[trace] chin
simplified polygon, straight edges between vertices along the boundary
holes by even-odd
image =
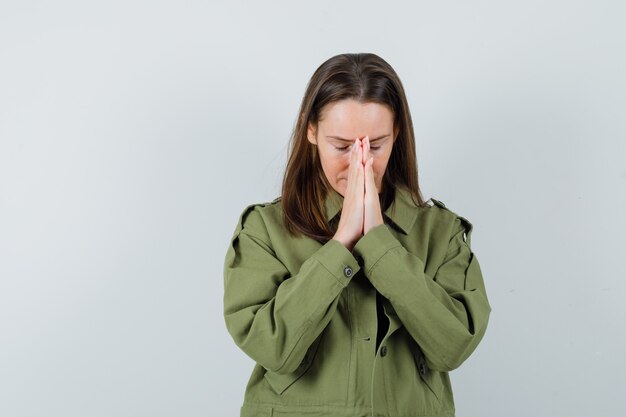
[[[335,191],[344,197],[345,197],[346,186],[345,185],[343,186],[335,186]]]

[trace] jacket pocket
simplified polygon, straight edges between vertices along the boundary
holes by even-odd
[[[443,386],[439,372],[430,370],[426,364],[426,360],[423,353],[420,348],[416,343],[412,343],[412,349],[419,376],[424,383],[433,394],[439,402],[441,402],[443,391]]]
[[[279,374],[272,371],[266,370],[264,377],[266,379],[273,391],[280,395],[290,386],[300,378],[310,367],[315,357],[319,345],[323,335],[323,332],[310,346],[298,368],[293,372],[285,374]]]

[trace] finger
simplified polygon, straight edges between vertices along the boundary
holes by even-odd
[[[358,163],[357,166],[358,171],[357,184],[359,190],[359,196],[363,196],[363,195],[365,191],[365,173],[364,169],[365,167],[360,163]],[[362,161],[363,156],[362,155],[362,150],[360,147],[358,151],[359,153],[358,161]]]
[[[357,159],[359,155],[357,151],[357,146],[358,146],[355,140],[351,147],[350,152],[350,166],[348,166],[348,183],[346,186],[346,195],[351,192],[354,187],[354,178],[356,177],[357,171],[353,168],[356,164]]]
[[[366,135],[363,141],[363,149],[364,151],[363,156],[362,163],[365,167],[365,165],[368,160],[370,156],[370,148],[369,137],[367,136]]]
[[[365,186],[364,207],[364,214],[363,233],[366,233],[367,228],[369,228],[368,224],[372,224],[372,217],[375,217],[374,212],[377,203],[378,195],[374,178],[373,167],[373,155],[366,162],[364,167],[365,173]]]
[[[354,152],[351,158],[350,164],[350,168],[355,174],[358,172],[357,169],[358,161],[360,161],[360,153],[359,153],[361,146],[359,139],[358,138],[355,140],[354,147]]]
[[[357,138],[354,143],[355,149],[355,154],[353,159],[355,160],[359,160],[357,158],[359,149],[361,149],[362,143],[361,145],[361,141]]]
[[[374,174],[373,169],[373,161],[374,157],[372,155],[367,161],[365,165],[366,179],[365,177],[366,185],[366,193],[369,195],[378,195]]]
[[[362,144],[359,140],[359,143],[355,151],[356,154],[353,162],[354,166],[354,172],[357,173],[358,171],[357,169],[360,164],[362,167],[361,159],[362,161]]]
[[[358,151],[360,145],[357,138],[352,146],[349,169],[348,178],[348,182],[346,190],[347,195],[354,193],[355,184],[354,184],[356,176],[359,174],[356,168],[359,164],[358,163],[360,157]]]

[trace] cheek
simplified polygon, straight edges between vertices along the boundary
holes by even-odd
[[[350,153],[346,153],[342,155],[337,155],[335,159],[335,164],[336,166],[341,168],[342,169],[348,169],[348,168],[350,164]]]
[[[340,155],[334,155],[327,159],[327,168],[332,174],[338,175],[342,173],[347,172],[349,167],[350,161],[349,157],[347,157]]]
[[[388,162],[387,158],[383,159],[382,160],[383,156],[375,156],[373,167],[373,172],[374,170],[375,175],[380,176],[383,174],[386,168]]]
[[[324,167],[328,170],[336,170],[338,166],[342,166],[344,157],[339,156],[331,150],[325,150],[320,153],[320,158]]]
[[[374,154],[373,153],[374,158],[373,165],[373,167],[375,171],[385,167],[387,161],[387,157],[386,155],[379,152]]]

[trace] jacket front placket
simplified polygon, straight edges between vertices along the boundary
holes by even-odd
[[[396,382],[389,373],[389,367],[386,366],[385,361],[389,359],[386,343],[388,339],[402,324],[389,302],[386,299],[383,303],[383,309],[385,314],[389,320],[389,327],[378,348],[375,355],[372,367],[371,388],[371,416],[388,415],[388,410],[392,409],[393,399],[393,384]],[[385,355],[381,354],[384,350]]]
[[[382,349],[387,349],[386,342],[390,336],[403,325],[389,301],[385,299],[383,303],[383,310],[389,321],[389,325],[387,331],[375,353],[371,366],[370,389],[371,417],[378,415],[388,415],[388,410],[393,408],[393,386],[395,382],[392,375],[388,375],[390,367],[385,367],[385,360],[390,359],[381,354]],[[376,291],[369,281],[367,283],[361,282],[359,285],[359,280],[369,280],[360,270],[345,290],[349,293],[351,309],[355,314],[350,315],[354,326],[352,330],[356,333],[356,337],[360,342],[367,333],[366,339],[375,345],[377,336]],[[324,203],[328,222],[335,219],[342,206],[343,199],[337,192],[331,192]],[[350,376],[352,381],[362,381],[360,377],[352,378],[352,374],[360,370],[352,370]],[[348,391],[359,395],[358,387],[353,387]],[[376,325],[372,326],[370,320]],[[370,349],[367,354],[371,355]],[[388,209],[386,215],[390,214]],[[373,327],[373,332],[369,334]]]

